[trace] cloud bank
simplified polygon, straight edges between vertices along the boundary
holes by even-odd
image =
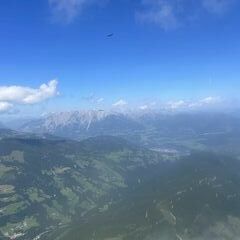
[[[173,112],[178,111],[188,111],[214,109],[218,109],[225,106],[229,104],[226,100],[220,97],[214,96],[209,96],[207,97],[194,100],[187,100],[179,99],[181,100],[162,101],[157,103],[155,102],[145,103],[144,105],[140,105],[136,108],[142,111],[149,111],[154,110],[165,111],[169,111]]]
[[[223,103],[223,100],[219,97],[208,96],[208,97],[199,100],[193,101],[187,101],[183,100],[173,101],[167,102],[164,108],[168,110],[194,110],[204,108],[208,108],[215,107],[220,104]]]
[[[58,96],[57,86],[58,84],[57,80],[53,80],[46,84],[42,84],[39,88],[33,88],[21,86],[0,86],[0,112],[5,112],[14,107],[15,105],[22,104],[26,105],[31,104],[35,104],[56,96],[57,94]]]

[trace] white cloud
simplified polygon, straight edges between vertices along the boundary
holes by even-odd
[[[58,94],[57,90],[57,86],[58,82],[56,80],[52,80],[47,84],[43,84],[38,88],[36,89],[28,87],[16,86],[0,86],[0,99],[1,103],[2,101],[14,103],[27,104],[32,104],[40,102],[52,97],[56,96]]]
[[[148,102],[150,103],[146,103],[142,105],[141,105],[138,107],[139,109],[145,111],[143,110],[147,110],[154,109],[157,103],[155,102]]]
[[[178,100],[180,101],[172,101],[167,103],[167,108],[169,108],[173,110],[181,108],[186,107],[186,102],[182,100]]]
[[[221,98],[219,97],[209,96],[202,99],[193,101],[187,100],[170,101],[164,104],[163,103],[163,108],[167,110],[192,110],[204,108],[208,108],[220,106],[218,105],[223,102]]]
[[[202,12],[206,12],[213,14],[222,14],[229,10],[233,4],[237,0],[140,0],[139,8],[136,13],[136,17],[138,21],[152,23],[159,25],[162,29],[167,30],[174,29],[192,21],[198,19],[202,16]],[[54,21],[65,23],[71,23],[78,16],[87,8],[94,5],[103,5],[109,2],[111,0],[48,0],[49,4],[53,17]]]
[[[21,86],[0,86],[0,110],[5,111],[13,107],[17,104],[25,104],[25,105],[38,103],[55,96],[58,95],[57,86],[58,83],[57,80],[53,80],[46,84],[42,84],[39,88],[33,88]]]
[[[157,24],[162,28],[165,30],[173,29],[177,27],[178,25],[178,21],[174,11],[174,7],[169,1],[165,1],[159,0],[161,1],[154,0],[156,1],[144,0],[146,1],[142,1],[142,5],[146,7],[146,9],[140,12],[137,12],[136,17],[141,21]]]
[[[147,105],[143,105],[138,108],[141,110],[146,110],[150,107]]]
[[[9,110],[13,107],[13,104],[6,102],[0,102],[0,113],[7,112]]]
[[[230,8],[234,1],[235,0],[203,0],[203,6],[205,9],[211,13],[218,14],[222,14],[226,12]]]
[[[211,96],[204,98],[200,100],[200,103],[205,104],[215,104],[221,102],[221,98],[220,97],[216,97]]]
[[[122,99],[118,100],[115,104],[114,102],[113,107],[123,107],[127,105],[128,105],[127,101],[126,101]]]
[[[137,12],[137,18],[141,21],[157,24],[162,28],[165,30],[176,28],[178,24],[177,21],[176,16],[175,16],[173,7],[169,2],[165,1],[144,1],[143,4],[146,5],[147,9],[143,11],[139,12]]]
[[[54,16],[56,20],[60,20],[64,22],[69,23],[81,12],[83,7],[90,1],[88,0],[49,0],[49,4]]]
[[[194,108],[205,107],[209,107],[214,106],[222,102],[222,99],[219,97],[207,96],[209,97],[204,98],[194,102],[190,102],[188,105],[189,108]]]
[[[194,21],[199,20],[204,16],[205,17],[206,13],[211,14],[223,14],[233,7],[233,3],[237,0],[174,0],[142,0],[140,5],[142,9],[137,11],[136,16],[137,20],[143,22],[152,23],[156,24],[165,30],[169,30],[178,28],[179,26],[183,26],[189,24]]]
[[[81,14],[84,9],[94,4],[97,5],[104,5],[109,0],[48,0],[51,11],[53,15],[53,19],[56,21],[64,23],[70,23],[75,20],[77,16]]]

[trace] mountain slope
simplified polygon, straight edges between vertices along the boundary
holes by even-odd
[[[126,176],[135,169],[148,167],[148,165],[155,164],[162,160],[159,154],[137,147],[119,138],[105,136],[91,139],[80,142],[61,140],[53,140],[38,138],[19,138],[9,137],[0,139],[0,239],[13,239],[17,237],[25,240],[32,239],[42,233],[52,231],[56,228],[70,224],[75,215],[83,216],[103,202],[113,202],[116,200],[112,197],[108,197],[111,192],[117,190],[120,192],[127,187]]]
[[[238,189],[240,181],[239,169],[240,165],[239,161],[227,156],[222,156],[209,153],[195,153],[176,162],[161,164],[157,167],[151,168],[151,176],[146,179],[140,184],[130,189],[119,201],[108,208],[103,212],[93,212],[85,217],[85,221],[76,222],[75,226],[65,231],[58,231],[57,236],[61,235],[60,240],[86,240],[90,239],[101,240],[107,239],[126,240],[153,240],[157,239],[170,240],[177,240],[181,239],[194,240],[207,240],[214,239],[235,240],[239,239],[240,229],[240,195]]]

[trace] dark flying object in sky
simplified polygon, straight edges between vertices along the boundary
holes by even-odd
[[[115,34],[111,33],[106,36],[108,37],[113,37],[113,35]]]

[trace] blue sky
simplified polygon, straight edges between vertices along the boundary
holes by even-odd
[[[239,29],[240,17],[239,13],[240,3],[236,0],[123,0],[116,1],[110,0],[47,0],[32,1],[28,0],[2,0],[0,11],[0,27],[1,31],[0,46],[0,111],[11,113],[41,113],[50,111],[67,110],[86,108],[109,108],[115,106],[149,106],[154,103],[165,102],[169,104],[181,103],[200,102],[211,98],[215,104],[220,99],[237,99],[239,94],[240,58],[240,33]],[[39,91],[39,85],[47,84],[54,79],[58,80],[58,84],[52,92],[44,91]],[[11,95],[19,94],[18,98],[13,98],[6,97],[6,91]],[[114,33],[113,37],[107,38],[108,33]],[[20,86],[16,89],[11,87]]]

